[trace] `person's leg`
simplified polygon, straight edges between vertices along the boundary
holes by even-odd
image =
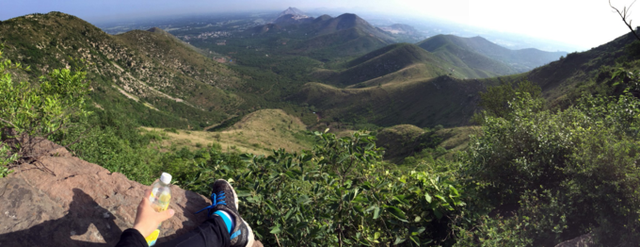
[[[230,246],[230,235],[224,221],[221,217],[212,217],[204,222],[197,228],[170,241],[156,245],[158,247],[170,246],[183,247],[191,246],[196,247],[226,247]]]
[[[238,210],[238,199],[234,189],[227,181],[221,179],[214,182],[211,196],[212,204],[204,209],[200,210],[198,213],[207,209],[208,220],[203,223],[197,228],[173,240],[157,245],[158,247],[167,246],[189,246],[202,247],[206,246],[219,247],[252,247],[255,240],[251,227],[240,216]]]

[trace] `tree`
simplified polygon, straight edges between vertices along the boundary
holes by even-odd
[[[30,162],[36,159],[34,147],[41,141],[48,138],[53,134],[67,130],[71,125],[72,117],[86,116],[89,112],[84,109],[85,97],[89,90],[89,83],[85,81],[86,72],[80,71],[73,72],[68,69],[54,70],[46,76],[39,77],[39,83],[32,83],[25,81],[17,83],[13,82],[10,70],[28,69],[18,63],[14,63],[10,60],[2,58],[3,45],[0,45],[0,130],[2,130],[2,141],[12,149],[9,153],[13,158],[16,154],[19,158],[14,161]]]
[[[612,9],[613,9],[619,14],[623,21],[626,25],[631,31],[638,40],[640,40],[640,37],[633,28],[632,25],[632,20],[628,19],[630,11],[629,11],[635,2],[635,0],[627,7],[626,5],[621,12],[617,7],[615,7],[611,4],[611,0],[609,0],[609,4]]]
[[[500,85],[488,87],[486,92],[481,92],[480,95],[481,99],[479,105],[484,111],[480,114],[475,114],[471,121],[479,123],[483,123],[483,118],[487,116],[504,118],[508,118],[508,117],[512,111],[510,105],[517,97],[521,97],[525,94],[528,94],[534,100],[540,101],[541,92],[541,88],[529,81],[525,80],[520,82],[515,86],[510,82],[502,82]],[[542,102],[538,105],[542,108]]]

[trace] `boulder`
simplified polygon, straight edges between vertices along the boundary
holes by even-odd
[[[136,210],[145,190],[149,187],[127,179],[123,174],[110,172],[102,167],[71,156],[67,150],[49,142],[49,151],[30,164],[22,164],[15,168],[15,172],[0,180],[0,246],[114,246],[123,230],[132,227],[136,214]],[[184,190],[176,186],[171,186],[172,196],[170,207],[176,211],[176,215],[162,224],[159,242],[167,241],[198,226],[205,218],[204,214],[194,215],[196,211],[211,204],[209,199],[196,193]]]
[[[596,245],[593,240],[593,237],[591,233],[588,233],[575,238],[570,240],[568,240],[556,245],[555,247],[589,247],[596,246]]]

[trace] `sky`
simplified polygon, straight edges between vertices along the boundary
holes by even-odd
[[[408,17],[426,17],[447,20],[461,24],[504,32],[521,34],[575,45],[585,49],[601,45],[629,32],[619,16],[609,6],[609,0],[423,0],[249,0],[69,0],[0,0],[0,21],[32,13],[46,13],[52,11],[58,11],[74,15],[92,23],[132,18],[194,13],[210,13],[271,10],[283,10],[290,6],[306,11],[317,9],[333,9],[356,13],[361,11],[400,15]],[[640,26],[640,2],[631,8],[630,19],[635,20]],[[620,9],[631,4],[634,0],[611,0],[612,4]]]

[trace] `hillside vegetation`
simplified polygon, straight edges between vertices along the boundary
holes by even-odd
[[[270,46],[269,52],[284,55],[290,55],[307,56],[324,62],[339,58],[359,55],[379,48],[394,42],[393,36],[373,26],[355,14],[344,14],[334,18],[326,15],[311,20],[305,19],[285,23],[273,24],[273,23],[255,27],[246,31],[239,37],[235,37],[228,40],[227,45],[235,46],[240,43],[256,47]],[[213,51],[228,48],[212,46],[200,41],[196,46],[208,47]],[[249,37],[248,41],[245,37]]]
[[[343,88],[307,81],[312,70],[305,65],[320,67],[328,64],[312,58],[282,55],[271,61],[261,49],[254,59],[229,67],[203,60],[199,66],[200,53],[161,32],[134,31],[114,38],[71,16],[52,13],[21,17],[0,23],[8,54],[27,64],[34,63],[30,72],[0,56],[0,130],[0,179],[22,164],[37,163],[37,156],[29,148],[29,141],[45,138],[66,146],[77,156],[145,184],[151,184],[162,171],[172,173],[176,185],[208,196],[211,183],[220,177],[231,181],[238,194],[242,216],[253,227],[257,239],[269,246],[549,246],[584,235],[599,246],[636,246],[640,241],[640,168],[640,74],[637,69],[640,43],[626,36],[585,53],[574,54],[526,74],[490,79],[463,79],[445,75],[404,81],[399,73],[410,70],[415,64],[366,81],[381,80],[387,75],[396,75],[397,81],[357,88]],[[312,121],[394,126],[340,137],[327,131],[313,132],[314,140],[302,138],[305,126],[291,112]],[[208,130],[231,126],[224,131],[192,132],[168,128],[140,132],[141,121],[202,123],[215,118],[227,121]],[[223,113],[225,105],[207,105],[207,95],[198,96],[199,92],[226,94],[222,99],[241,104],[236,110],[249,115]],[[353,60],[345,69],[375,61],[375,57],[389,53],[392,48]],[[466,125],[473,114],[482,127],[443,129],[443,127]],[[279,104],[286,110],[256,110],[282,100],[281,96],[291,96]],[[539,94],[553,100],[568,98],[562,107],[547,103]],[[90,61],[85,66],[62,55],[75,55]],[[228,139],[228,150],[237,149],[227,153],[215,137]],[[261,48],[232,47],[226,49],[245,49],[247,54]],[[239,152],[265,150],[265,155]],[[195,92],[174,91],[182,88],[199,90]],[[415,49],[410,45],[397,45],[401,49]],[[388,152],[387,162],[380,143]],[[530,78],[517,84],[509,81]],[[291,148],[267,151],[273,147]]]
[[[511,50],[491,42],[479,36],[469,38],[465,38],[452,35],[437,35],[422,42],[423,44],[431,49],[439,43],[446,43],[451,44],[466,50],[475,52],[505,64],[520,73],[529,71],[537,67],[548,64],[550,62],[558,60],[561,57],[566,56],[567,52],[548,52],[539,50],[534,48],[515,50]],[[436,43],[434,44],[424,44],[426,43]]]
[[[435,158],[429,152],[406,158],[401,166],[384,162],[382,150],[375,146],[375,137],[359,132],[340,138],[325,132],[315,132],[316,142],[312,149],[299,152],[274,151],[267,156],[221,152],[220,148],[212,145],[193,151],[187,148],[162,151],[158,143],[163,137],[153,133],[140,133],[130,120],[109,112],[97,112],[93,115],[79,114],[70,129],[43,129],[45,136],[69,147],[83,158],[147,184],[151,183],[160,171],[171,172],[178,186],[204,194],[210,193],[209,183],[221,177],[233,182],[239,196],[244,219],[252,225],[258,239],[268,245],[291,245],[324,246],[328,245],[417,246],[433,244],[444,246],[549,246],[588,233],[596,243],[632,247],[640,238],[637,232],[640,183],[636,179],[640,172],[635,164],[639,161],[640,145],[640,100],[634,95],[640,92],[638,75],[624,74],[633,84],[624,83],[626,93],[618,96],[584,96],[577,105],[558,111],[544,109],[543,100],[524,92],[512,100],[503,116],[484,115],[482,131],[456,159]],[[0,128],[14,128],[21,137],[30,126],[47,126],[50,116],[65,115],[60,109],[82,110],[82,98],[88,91],[87,84],[82,82],[83,74],[63,69],[49,75],[61,80],[45,81],[40,89],[21,82],[20,87],[12,87],[11,75],[3,75],[0,79],[2,93],[16,100],[0,100],[0,108],[14,110],[17,116],[2,111]],[[386,131],[409,141],[406,147],[435,147],[440,130],[425,131],[414,126],[400,125]],[[262,111],[246,118],[235,126],[264,132],[267,126],[284,126],[282,111]],[[14,136],[2,137],[2,176],[25,154],[8,140]],[[57,106],[52,108],[35,100],[13,97],[20,94],[46,97]],[[43,114],[26,122],[20,121],[33,110]],[[275,125],[264,125],[259,118],[270,118],[266,122],[281,122]],[[91,138],[79,138],[88,132]]]
[[[614,76],[615,72],[622,68],[632,71],[637,70],[640,66],[638,59],[640,56],[640,45],[635,39],[633,34],[629,33],[612,41],[592,49],[584,52],[568,54],[566,57],[542,67],[535,69],[528,73],[524,74],[525,78],[539,85],[542,89],[544,97],[553,103],[553,105],[566,105],[574,103],[577,98],[584,92],[591,93],[598,92],[602,94],[606,94],[611,90],[617,76]],[[619,88],[616,91],[621,92]]]
[[[24,73],[17,71],[19,78],[29,78],[34,79],[49,72],[54,68],[69,67],[76,69],[84,68],[88,73],[86,78],[92,82],[91,98],[98,106],[113,108],[145,125],[158,126],[202,127],[225,119],[228,113],[235,112],[242,99],[224,90],[237,87],[241,82],[237,75],[223,66],[208,59],[175,38],[157,32],[135,31],[116,36],[110,36],[92,25],[73,16],[57,12],[52,12],[47,14],[36,14],[11,19],[0,23],[0,40],[5,43],[7,56],[16,61],[31,65],[31,71]]]
[[[451,126],[468,125],[470,118],[477,109],[477,103],[480,97],[477,93],[483,90],[490,81],[456,79],[448,76],[442,76],[430,79],[419,79],[372,87],[343,89],[319,83],[308,83],[291,99],[313,106],[324,121],[330,122],[334,121],[350,123],[366,122],[384,126],[388,126],[406,123],[422,127],[432,127],[436,125]]]
[[[153,132],[167,137],[160,143],[160,147],[166,150],[187,147],[191,150],[195,150],[209,146],[215,146],[226,152],[249,153],[260,155],[268,155],[274,150],[284,149],[289,152],[298,152],[311,149],[313,139],[307,131],[306,125],[302,123],[299,119],[291,116],[279,109],[265,109],[253,112],[245,116],[238,122],[226,130],[213,132],[205,131],[196,131],[143,127],[144,130]]]
[[[431,78],[447,74],[451,69],[447,64],[438,58],[414,45],[404,43],[398,44],[390,45],[364,55],[347,63],[347,68],[339,72],[327,71],[322,71],[316,72],[316,76],[320,77],[322,81],[339,86],[351,86],[359,83],[363,83],[370,80],[396,72],[407,68],[411,66],[416,67],[419,65],[424,69],[420,71],[420,75],[426,78]]]
[[[473,49],[466,49],[452,42],[451,39],[456,39],[459,37],[453,36],[449,36],[437,35],[418,43],[417,45],[426,50],[433,53],[442,59],[458,67],[473,71],[475,76],[481,78],[492,77],[502,75],[515,74],[517,71],[504,63],[490,58],[477,52]]]

